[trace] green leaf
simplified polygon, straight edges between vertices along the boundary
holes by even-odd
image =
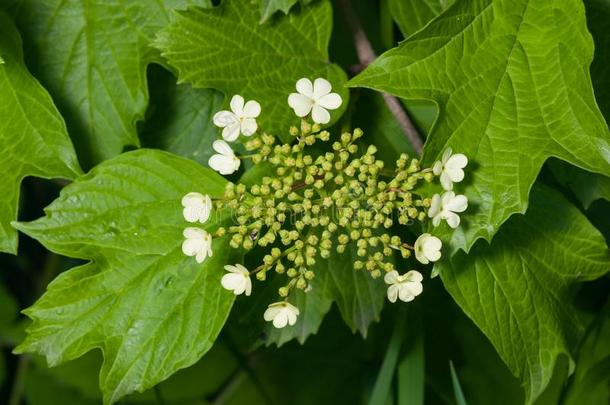
[[[591,65],[591,74],[597,102],[604,116],[608,120],[610,115],[610,35],[607,24],[610,17],[610,0],[585,0],[587,24],[595,42],[595,52],[593,61]],[[557,179],[572,190],[587,209],[594,200],[603,198],[610,201],[610,178],[602,175],[592,174],[572,166],[552,161],[550,166]]]
[[[151,98],[149,108],[150,119],[146,120],[141,130],[142,146],[161,149],[189,158],[206,166],[210,157],[214,154],[212,143],[218,138],[219,132],[218,128],[212,125],[212,116],[222,108],[223,98],[222,93],[209,89],[195,89],[187,84],[176,85],[174,76],[164,70],[155,67],[152,71],[150,78],[156,84],[151,90]]]
[[[300,0],[259,0],[260,6],[260,11],[261,17],[260,22],[264,23],[269,20],[270,17],[277,12],[280,11],[287,15],[292,7]],[[313,0],[301,0],[300,2],[303,6],[308,4]]]
[[[451,259],[440,264],[440,273],[446,288],[464,311],[488,337],[506,364],[525,386],[527,403],[534,401],[551,379],[558,356],[565,354],[570,357],[583,330],[571,304],[571,285],[580,281],[592,280],[606,273],[610,268],[610,254],[602,236],[577,209],[556,192],[541,186],[533,187],[531,205],[526,214],[512,217],[497,234],[491,246],[481,240],[467,256],[464,252],[457,252]]]
[[[455,401],[457,405],[467,405],[462,389],[460,382],[454,367],[453,362],[450,361],[449,365],[454,392]]]
[[[609,403],[610,399],[610,347],[607,345],[610,340],[610,316],[602,311],[598,316],[599,318],[594,322],[580,348],[575,372],[566,394],[565,399],[565,405],[576,405],[584,403],[595,404]]]
[[[149,63],[160,60],[158,52],[149,45],[153,35],[169,22],[170,9],[185,7],[190,4],[210,6],[209,0],[169,0],[161,2],[144,2],[117,0],[102,1],[86,0],[12,0],[18,25],[26,40],[28,52],[28,61],[34,72],[55,99],[66,120],[82,164],[88,167],[121,153],[125,146],[139,146],[135,123],[143,118],[148,102],[146,68]]]
[[[25,341],[16,349],[17,353],[34,352],[44,355],[51,366],[76,358],[95,348],[101,348],[105,358],[99,377],[105,403],[111,403],[134,391],[142,391],[165,379],[179,369],[192,365],[211,347],[230,311],[235,296],[220,287],[223,265],[232,260],[226,239],[215,239],[213,245],[214,255],[201,264],[182,253],[183,229],[189,225],[182,217],[181,196],[195,190],[216,197],[222,196],[226,182],[223,178],[193,162],[163,152],[143,149],[121,155],[98,166],[85,176],[63,189],[60,197],[45,210],[47,216],[29,223],[17,223],[18,228],[54,252],[72,257],[91,260],[91,262],[63,273],[49,285],[48,290],[25,314],[33,320]],[[210,228],[223,221],[226,215],[218,213],[214,220],[203,227]]]
[[[397,369],[398,384],[398,405],[424,405],[425,381],[426,383],[425,371],[424,326],[422,321],[423,313],[422,306],[410,307],[408,313],[411,318],[409,324],[409,330],[405,353],[401,359]]]
[[[457,192],[464,192],[471,202],[462,227],[451,235],[451,248],[468,250],[479,237],[489,240],[512,214],[526,211],[529,191],[542,165],[548,157],[554,156],[587,170],[610,175],[610,149],[608,129],[594,100],[588,68],[593,56],[593,45],[585,23],[583,4],[573,0],[487,0],[471,1],[459,0],[423,29],[380,57],[366,70],[349,83],[353,86],[362,86],[388,92],[407,99],[432,99],[439,105],[439,117],[427,140],[423,162],[429,166],[448,147],[467,155],[470,161],[466,182],[457,187]]]
[[[392,397],[391,393],[392,383],[395,374],[399,353],[404,341],[405,329],[406,307],[402,307],[396,320],[393,331],[384,356],[383,361],[379,370],[371,396],[368,402],[369,405],[384,405],[388,403]]]
[[[319,263],[321,267],[326,267],[323,271],[327,272],[332,280],[331,287],[331,297],[337,305],[344,320],[353,332],[358,331],[366,338],[369,325],[374,321],[379,321],[379,316],[383,307],[386,291],[386,286],[381,279],[373,279],[368,272],[353,269],[353,263],[357,260],[356,249],[354,245],[342,254],[334,254],[328,259]]]
[[[309,78],[324,77],[332,83],[333,89],[343,97],[342,107],[331,114],[333,122],[337,120],[347,105],[348,93],[344,86],[346,75],[338,66],[329,63],[327,49],[332,27],[332,11],[328,1],[319,1],[271,24],[259,25],[259,14],[256,5],[232,0],[224,0],[220,6],[209,9],[192,8],[178,12],[174,21],[157,36],[156,45],[170,64],[178,70],[180,80],[191,83],[196,87],[216,88],[229,97],[239,93],[247,99],[255,99],[261,103],[262,113],[258,120],[260,129],[282,136],[285,141],[291,138],[288,132],[289,126],[298,124],[299,120],[287,104],[287,96],[295,90],[295,82],[304,76]]]
[[[388,0],[391,14],[404,36],[408,37],[422,28],[431,20],[445,10],[453,0]]]
[[[586,209],[595,201],[599,199],[605,199],[610,201],[610,178],[602,175],[590,173],[578,168],[557,160],[553,160],[548,162],[553,174],[558,181],[572,190]]]
[[[30,74],[24,65],[21,38],[8,16],[0,12],[0,53],[4,57],[0,68],[0,143],[4,158],[0,162],[0,171],[4,174],[0,188],[0,252],[16,253],[18,240],[16,231],[10,226],[10,222],[16,219],[19,201],[20,183],[28,175],[47,178],[57,177],[71,179],[81,172],[75,153],[67,133],[65,124],[46,91]]]

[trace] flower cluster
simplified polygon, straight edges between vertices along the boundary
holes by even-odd
[[[300,79],[296,85],[297,92],[288,96],[288,104],[302,120],[300,128],[292,127],[289,133],[296,139],[291,143],[279,143],[275,136],[260,131],[256,119],[261,113],[260,104],[237,95],[230,100],[231,111],[221,111],[213,117],[214,124],[222,129],[222,139],[214,142],[213,147],[216,152],[209,160],[210,167],[225,176],[239,170],[241,159],[250,158],[254,163],[267,162],[274,170],[251,188],[241,184],[228,183],[223,197],[213,200],[208,196],[192,192],[182,198],[184,219],[191,223],[208,221],[212,210],[229,210],[233,215],[234,223],[226,227],[218,227],[213,236],[201,228],[189,227],[184,230],[183,252],[201,263],[212,254],[212,237],[228,235],[230,247],[247,251],[260,247],[267,250],[260,265],[251,271],[239,264],[225,266],[227,273],[222,277],[221,286],[237,295],[250,295],[252,287],[251,275],[263,282],[271,272],[284,276],[286,281],[278,290],[280,301],[270,304],[263,317],[278,328],[296,324],[300,310],[288,301],[296,290],[309,291],[319,262],[335,254],[353,253],[354,271],[367,271],[374,278],[382,278],[388,286],[387,295],[390,301],[411,301],[423,291],[423,276],[415,269],[402,274],[396,269],[396,255],[406,259],[413,256],[424,265],[441,259],[442,241],[429,233],[420,234],[412,245],[395,231],[398,227],[430,221],[435,228],[445,221],[453,229],[460,224],[459,214],[467,209],[467,198],[453,192],[453,185],[463,180],[467,159],[463,154],[453,154],[449,148],[431,168],[422,167],[419,160],[402,154],[391,168],[377,157],[377,148],[373,145],[362,148],[363,131],[357,129],[331,140],[331,134],[319,126],[330,122],[330,111],[339,108],[342,102],[327,80],[319,78],[312,82],[308,79]],[[419,191],[424,183],[433,182],[437,177],[444,193],[425,197]],[[247,157],[238,157],[228,143],[239,140],[241,134],[245,137],[243,144],[248,153]]]

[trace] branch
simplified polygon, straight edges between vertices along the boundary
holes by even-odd
[[[359,60],[362,67],[366,67],[376,59],[376,55],[351,4],[351,0],[338,0],[337,2],[351,31]],[[384,99],[389,109],[392,113],[405,133],[415,151],[419,154],[421,154],[423,146],[421,137],[412,122],[407,113],[403,108],[397,98],[387,93],[382,93]]]

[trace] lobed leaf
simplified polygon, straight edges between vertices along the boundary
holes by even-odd
[[[17,353],[34,352],[44,355],[51,366],[76,358],[95,348],[100,348],[105,356],[99,379],[105,403],[112,403],[134,391],[143,391],[162,381],[178,370],[191,365],[210,349],[230,311],[235,296],[220,287],[223,265],[232,260],[226,240],[215,240],[213,246],[214,255],[201,264],[181,253],[182,231],[189,224],[182,217],[181,196],[194,190],[216,197],[222,196],[226,182],[223,178],[191,161],[163,152],[143,149],[121,155],[98,166],[89,173],[64,189],[59,198],[45,210],[46,216],[32,222],[15,224],[18,228],[54,252],[72,257],[91,260],[88,264],[68,270],[50,284],[47,291],[25,314],[33,320],[25,341],[16,349]],[[215,218],[202,226],[209,229],[225,220],[226,215],[218,213]]]
[[[189,5],[210,6],[210,0],[174,0],[144,2],[129,0],[8,0],[19,27],[25,38],[29,65],[34,69],[34,73],[49,90],[65,118],[83,166],[89,167],[122,152],[125,146],[140,146],[135,124],[144,117],[148,101],[146,70],[148,64],[160,60],[158,53],[150,44],[153,35],[160,29],[168,24],[171,10]]]
[[[330,63],[327,50],[332,27],[332,11],[328,1],[319,1],[270,24],[259,25],[259,13],[255,4],[224,0],[220,6],[209,9],[193,8],[177,12],[175,20],[159,34],[155,43],[169,63],[178,70],[180,80],[191,83],[196,87],[214,88],[223,92],[228,97],[237,94],[259,101],[262,107],[262,115],[257,119],[260,128],[283,137],[284,141],[290,139],[288,132],[289,126],[298,124],[299,120],[287,103],[288,95],[296,91],[295,84],[298,79],[323,77],[329,80],[343,99],[342,107],[330,114],[335,122],[347,105],[348,91],[343,87],[347,76],[338,66]]]
[[[554,156],[587,170],[608,175],[610,171],[610,134],[594,99],[588,68],[593,56],[592,42],[586,26],[583,4],[576,0],[481,0],[471,1],[459,0],[423,29],[380,57],[366,70],[349,83],[353,86],[362,86],[388,92],[407,99],[427,99],[435,101],[440,109],[437,121],[427,140],[423,160],[425,164],[431,164],[448,147],[467,155],[470,160],[468,179],[456,189],[469,197],[470,207],[462,227],[451,235],[451,247],[468,250],[479,237],[489,240],[512,214],[526,211],[529,191],[541,167],[547,158]]]
[[[458,304],[491,341],[504,361],[525,387],[527,404],[533,402],[543,391],[551,379],[559,355],[571,357],[583,330],[571,303],[571,288],[574,283],[596,279],[610,270],[610,254],[603,237],[587,220],[585,216],[555,191],[542,186],[535,186],[532,191],[531,205],[526,214],[514,216],[498,232],[491,246],[481,241],[467,254],[459,251],[450,260],[439,263],[441,277],[447,289]]]
[[[0,68],[0,147],[3,151],[3,157],[0,161],[0,170],[3,174],[3,180],[0,186],[0,252],[16,253],[18,241],[17,231],[10,226],[10,222],[17,219],[17,214],[21,181],[28,175],[47,178],[53,177],[71,179],[81,172],[73,147],[68,136],[65,124],[47,92],[28,71],[24,64],[21,39],[15,27],[7,15],[0,12],[0,54],[3,58]]]

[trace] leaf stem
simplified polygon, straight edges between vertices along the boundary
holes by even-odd
[[[353,8],[350,0],[338,0],[337,2],[352,33],[353,39],[360,64],[365,67],[372,63],[377,57]],[[422,138],[416,129],[407,113],[403,108],[397,98],[387,93],[382,93],[383,98],[391,112],[405,133],[409,141],[417,153],[421,155],[423,147]]]

